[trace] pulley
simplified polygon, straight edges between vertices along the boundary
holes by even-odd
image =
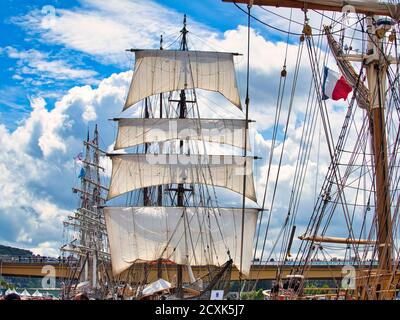
[[[394,29],[389,36],[388,39],[390,42],[395,42],[396,40],[396,32]]]
[[[307,23],[306,23],[303,28],[303,34],[306,36],[312,36],[312,30],[311,26]]]

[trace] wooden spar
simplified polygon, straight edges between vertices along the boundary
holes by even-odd
[[[314,236],[299,236],[298,238],[301,240],[329,243],[345,244],[374,245],[378,242],[374,240],[358,239],[344,238],[334,237]]]
[[[102,188],[102,189],[107,191],[110,190],[106,187],[100,184],[89,179],[85,177],[81,178],[83,179],[87,182],[98,187]]]
[[[75,188],[72,188],[73,193],[77,193],[77,192],[81,193],[86,196],[87,195],[94,196],[94,194],[89,192],[87,192],[81,189],[77,188],[73,187]],[[102,200],[106,201],[106,199],[102,197],[98,197]]]
[[[86,164],[90,166],[94,166],[93,167],[101,169],[104,173],[105,169],[105,168],[99,165],[89,162],[85,160],[80,160],[85,164]]]
[[[396,20],[399,20],[400,14],[400,6],[396,4],[384,3],[380,2],[380,3],[369,1],[358,1],[350,0],[346,1],[338,0],[329,0],[325,1],[317,0],[254,0],[251,2],[255,5],[290,8],[306,9],[330,11],[342,12],[344,6],[348,5],[354,7],[354,8],[358,14],[374,15],[389,16]],[[224,2],[234,2],[238,3],[249,4],[250,0],[221,0]]]
[[[107,152],[101,149],[96,145],[89,141],[83,141],[84,145],[89,146],[95,149],[101,153],[104,154],[108,153]]]
[[[392,228],[389,184],[388,169],[387,144],[385,124],[386,74],[388,66],[382,48],[382,41],[375,34],[375,29],[372,16],[367,18],[368,32],[371,36],[368,41],[368,50],[371,54],[370,62],[366,65],[368,85],[371,99],[369,112],[371,140],[374,158],[375,174],[375,193],[377,224],[377,237],[379,244],[378,258],[380,265],[384,271],[391,272],[392,268],[392,252],[393,248],[392,243]]]

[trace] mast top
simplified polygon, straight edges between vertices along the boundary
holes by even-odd
[[[180,50],[186,51],[188,50],[187,39],[187,35],[188,31],[186,27],[186,14],[184,14],[183,25],[183,27],[181,31],[180,31],[182,35],[181,46]]]
[[[186,14],[184,14],[183,26],[183,30],[186,30]]]

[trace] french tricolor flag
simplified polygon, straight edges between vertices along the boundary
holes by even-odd
[[[324,69],[324,76],[322,88],[323,97],[322,98],[323,100],[332,99],[336,101],[342,99],[347,100],[348,94],[352,91],[352,87],[348,84],[345,78],[341,75],[325,66]]]

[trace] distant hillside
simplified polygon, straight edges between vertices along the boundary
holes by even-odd
[[[33,254],[32,252],[28,250],[11,247],[2,245],[0,245],[0,255],[19,256],[32,256]]]

